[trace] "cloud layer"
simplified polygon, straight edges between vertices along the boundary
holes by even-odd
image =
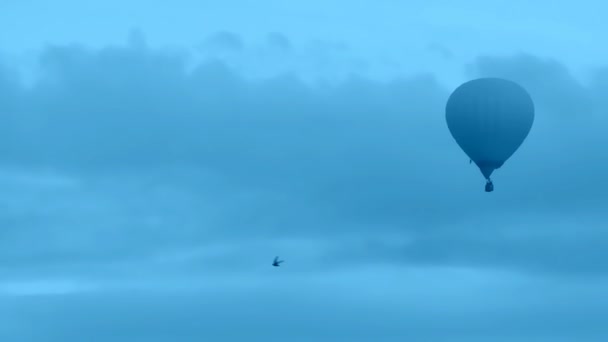
[[[354,75],[341,83],[310,83],[290,74],[267,78],[248,78],[220,60],[206,60],[191,68],[187,55],[151,48],[135,36],[128,45],[94,50],[75,45],[47,47],[40,57],[37,81],[25,87],[10,66],[0,66],[0,151],[2,196],[0,255],[5,273],[22,285],[5,285],[3,294],[9,301],[0,314],[14,321],[0,330],[0,336],[24,336],[32,320],[46,321],[28,335],[32,341],[113,340],[187,341],[220,336],[241,340],[225,322],[231,321],[249,334],[250,339],[283,340],[298,330],[303,340],[339,339],[389,341],[403,340],[472,341],[488,339],[510,341],[558,341],[576,336],[581,341],[596,341],[607,333],[595,319],[574,320],[605,311],[596,301],[600,291],[580,279],[602,282],[608,267],[604,252],[607,188],[601,177],[608,171],[607,103],[602,96],[608,86],[608,74],[600,68],[586,84],[576,78],[558,61],[523,55],[504,57],[482,56],[463,69],[469,77],[500,76],[518,81],[531,92],[537,107],[537,117],[530,136],[519,151],[495,175],[496,192],[484,194],[482,177],[453,142],[444,121],[444,105],[451,90],[428,73],[381,82]],[[225,32],[210,39],[203,48],[238,54],[247,48],[238,35]],[[268,275],[268,262],[276,254],[289,256],[284,280]],[[269,39],[273,48],[287,52],[294,47],[283,35],[273,34]],[[160,287],[133,296],[125,289],[130,283]],[[418,291],[428,298],[448,296],[438,308],[406,291]],[[570,312],[557,304],[569,294],[580,300]],[[281,290],[282,302],[263,288],[275,282]],[[77,332],[70,327],[78,312],[90,312],[91,316],[76,318],[83,328]],[[53,322],[43,309],[54,308],[61,320]],[[51,283],[53,278],[72,279],[75,285]],[[423,289],[435,283],[455,284],[441,288]],[[119,313],[136,318],[122,325]],[[282,328],[273,331],[272,319],[279,319]],[[54,291],[68,288],[60,301]],[[563,288],[546,290],[563,279]],[[509,307],[507,302],[520,300],[521,307]],[[422,268],[418,276],[407,267]],[[316,315],[322,305],[327,315]],[[30,282],[41,277],[47,282]]]

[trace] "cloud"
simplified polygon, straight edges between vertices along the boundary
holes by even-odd
[[[601,113],[606,110],[598,98],[603,82],[601,73],[587,86],[572,77],[563,64],[530,56],[482,57],[471,66],[471,75],[508,77],[522,83],[533,95],[538,107],[537,121],[526,143],[495,177],[497,191],[489,197],[483,191],[483,179],[452,140],[444,122],[444,105],[450,91],[431,75],[416,75],[383,83],[355,75],[340,84],[311,84],[289,74],[265,79],[246,78],[220,61],[206,61],[189,70],[185,56],[151,48],[144,43],[93,50],[78,46],[52,46],[40,56],[40,78],[30,87],[21,86],[13,77],[0,77],[2,120],[2,163],[31,168],[50,167],[84,184],[47,195],[48,201],[40,204],[29,199],[2,219],[28,227],[9,233],[4,257],[28,261],[28,251],[9,246],[29,245],[39,259],[60,264],[66,260],[103,263],[110,255],[117,260],[147,260],[183,248],[196,250],[225,239],[242,250],[252,249],[232,240],[262,238],[303,238],[333,241],[326,252],[347,263],[361,255],[398,263],[447,264],[502,267],[526,271],[605,273],[607,265],[600,261],[602,235],[597,223],[602,216],[606,190],[602,177],[608,166],[603,155],[605,119],[567,113]],[[237,261],[241,254],[226,256],[226,266],[248,268]],[[76,224],[83,227],[69,235],[63,230]],[[387,245],[397,233],[404,237],[398,244]],[[361,241],[371,240],[378,245],[360,247]],[[42,213],[51,204],[57,209],[55,213]],[[21,196],[16,189],[4,201]]]
[[[232,32],[225,31],[221,31],[216,33],[205,40],[203,47],[205,49],[210,49],[214,51],[240,51],[244,49],[244,42],[240,36]]]
[[[208,59],[191,68],[189,56],[150,47],[136,31],[127,45],[93,50],[78,46],[50,46],[40,55],[37,81],[24,86],[10,66],[0,67],[0,188],[0,262],[3,280],[0,284],[0,336],[12,341],[120,340],[282,340],[419,341],[600,341],[606,336],[605,317],[604,283],[608,265],[604,260],[606,183],[601,181],[608,168],[603,150],[606,143],[606,71],[599,68],[585,84],[556,61],[527,55],[479,58],[468,67],[469,77],[498,76],[514,79],[531,91],[537,106],[536,122],[525,144],[495,177],[496,192],[484,194],[482,177],[453,142],[444,121],[444,105],[451,90],[431,75],[420,74],[383,83],[353,74],[343,82],[305,82],[293,73],[253,79],[220,59]],[[299,46],[277,33],[267,38],[274,49],[296,55]],[[285,266],[277,270],[268,265],[276,254],[286,258]],[[242,41],[238,35],[228,35],[226,41]]]
[[[288,51],[292,49],[292,45],[288,37],[287,38],[284,34],[277,32],[273,32],[269,34],[268,33],[267,40],[268,42],[271,46],[284,51]]]
[[[469,68],[469,74],[474,77],[506,77],[519,83],[529,91],[537,106],[553,115],[557,115],[566,117],[579,116],[585,117],[591,115],[593,111],[592,94],[589,88],[574,77],[567,68],[557,60],[548,58],[542,58],[526,54],[519,54],[514,56],[504,57],[487,56],[479,57]]]
[[[454,58],[454,54],[453,53],[450,49],[443,45],[438,43],[432,43],[428,45],[427,50],[428,50],[436,54],[445,59],[450,60]]]
[[[260,340],[333,341],[337,338],[347,338],[352,341],[399,341],[407,338],[412,341],[481,341],[490,339],[500,341],[565,341],[576,338],[588,341],[600,341],[607,331],[599,319],[605,311],[605,300],[600,299],[604,283],[594,286],[568,281],[555,288],[549,281],[521,277],[506,273],[482,273],[464,269],[389,269],[377,266],[372,268],[363,267],[324,274],[284,276],[275,272],[240,277],[217,279],[208,276],[200,278],[139,278],[134,282],[124,279],[120,289],[106,285],[104,290],[85,291],[69,294],[4,296],[0,317],[8,319],[10,329],[24,340],[55,341],[78,339],[93,341],[146,339],[154,341],[235,340]],[[573,293],[582,293],[575,299],[570,299]],[[36,322],[36,329],[32,329],[32,322]]]

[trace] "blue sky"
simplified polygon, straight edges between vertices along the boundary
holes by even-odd
[[[607,49],[599,42],[608,28],[600,1],[556,2],[409,1],[311,1],[289,4],[277,1],[90,2],[60,1],[4,1],[0,6],[0,229],[0,338],[9,341],[357,341],[518,342],[605,341],[608,331],[602,319],[606,314],[606,196],[608,105],[604,95],[608,89]],[[534,98],[537,111],[533,130],[517,153],[493,176],[496,192],[483,193],[483,178],[452,139],[445,123],[444,110],[449,93],[462,81],[481,76],[507,77],[523,85]],[[279,270],[269,266],[275,254],[287,260]]]

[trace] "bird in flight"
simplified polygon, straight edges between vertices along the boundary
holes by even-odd
[[[279,264],[283,262],[283,260],[279,260],[279,258],[280,257],[276,256],[272,264],[272,266],[277,267],[278,267],[281,265]]]

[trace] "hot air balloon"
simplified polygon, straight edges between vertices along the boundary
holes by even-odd
[[[534,119],[534,104],[532,98],[523,87],[511,81],[498,78],[481,78],[466,82],[455,89],[448,99],[446,106],[446,120],[449,131],[459,146],[465,153],[478,167],[486,180],[485,192],[493,192],[493,184],[490,177],[494,171],[502,166],[515,152],[521,145],[530,132]]]

